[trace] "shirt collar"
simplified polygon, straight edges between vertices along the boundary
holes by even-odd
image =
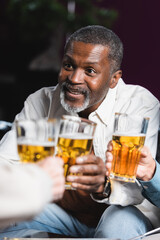
[[[118,83],[115,88],[111,89],[110,88],[105,98],[101,104],[95,111],[91,113],[89,117],[93,118],[96,114],[98,118],[106,125],[108,125],[110,121],[111,117],[111,116],[113,113],[113,111],[116,99],[118,85],[124,82],[123,81],[120,77]]]

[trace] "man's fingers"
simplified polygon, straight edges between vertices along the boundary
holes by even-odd
[[[80,164],[78,165],[83,164],[98,164],[100,160],[99,158],[92,154],[84,156],[83,156],[76,158],[76,164]]]
[[[113,157],[112,153],[107,151],[106,154],[106,162],[112,162],[113,158]]]
[[[108,151],[110,151],[110,153],[113,149],[113,145],[112,140],[110,141],[109,142],[107,146]]]
[[[101,174],[102,170],[98,165],[94,164],[88,164],[84,165],[74,165],[70,167],[69,171],[72,173],[81,173],[85,174],[96,175]]]

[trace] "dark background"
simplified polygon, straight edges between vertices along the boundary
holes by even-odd
[[[123,77],[126,83],[132,83],[141,85],[145,87],[149,90],[160,100],[160,84],[159,73],[158,75],[160,60],[159,61],[160,53],[160,1],[156,0],[154,1],[144,0],[126,1],[128,0],[118,1],[113,1],[119,10],[120,15],[119,19],[116,23],[115,30],[122,40],[124,44],[124,57],[122,66],[123,70]]]
[[[159,0],[155,0],[151,1],[147,0],[108,0],[103,1],[90,1],[97,4],[97,7],[102,7],[106,9],[114,9],[118,12],[118,16],[109,27],[118,34],[124,44],[124,57],[122,65],[123,74],[123,78],[126,83],[138,84],[146,88],[150,91],[160,100],[160,83],[159,74],[160,62],[159,60],[160,29],[159,25],[160,21],[160,5]],[[0,0],[0,84],[0,120],[13,121],[14,117],[21,109],[24,101],[29,94],[44,86],[55,85],[57,82],[58,69],[59,65],[56,66],[58,59],[55,54],[56,60],[53,61],[53,66],[45,69],[29,68],[30,63],[35,57],[46,49],[48,43],[46,39],[42,41],[21,41],[21,38],[24,34],[21,29],[17,29],[17,25],[6,13],[6,9],[8,5],[9,1],[5,0]],[[57,41],[59,43],[58,34],[62,32],[66,34],[66,28],[62,27],[63,24],[56,28]],[[83,26],[87,20],[82,13],[81,18]],[[81,9],[78,9],[77,15],[81,13]],[[88,15],[91,7],[87,7]],[[61,57],[63,47],[61,47],[60,56]],[[63,1],[65,6],[67,0]],[[63,34],[63,39],[65,42],[65,38]],[[63,46],[63,40],[61,44]],[[51,56],[52,61],[53,56]]]

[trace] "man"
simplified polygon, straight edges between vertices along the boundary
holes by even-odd
[[[35,164],[27,164],[15,165],[7,164],[6,162],[2,163],[3,159],[1,159],[0,172],[1,179],[0,184],[0,228],[3,228],[15,222],[33,218],[33,216],[39,214],[43,209],[46,204],[52,201],[56,201],[62,198],[64,190],[64,180],[63,167],[62,159],[58,158],[54,158],[50,157],[43,160]]]
[[[115,238],[128,239],[146,232],[154,228],[150,222],[139,209],[133,206],[119,207],[113,205],[108,207],[108,204],[99,203],[93,200],[97,195],[97,198],[102,195],[105,183],[105,156],[108,142],[112,139],[114,114],[116,112],[122,112],[138,114],[142,116],[151,117],[146,140],[146,144],[152,149],[152,154],[154,157],[156,151],[157,137],[157,133],[159,122],[159,101],[148,91],[140,86],[126,85],[121,78],[122,74],[120,68],[123,55],[123,47],[121,42],[117,35],[107,28],[100,26],[87,26],[73,33],[68,40],[65,46],[61,69],[59,75],[59,83],[56,87],[44,88],[29,96],[25,103],[24,108],[16,117],[16,119],[23,118],[55,117],[58,118],[65,114],[78,115],[81,117],[87,118],[97,123],[97,127],[94,140],[93,153],[88,156],[81,157],[76,159],[76,165],[70,168],[70,172],[75,173],[81,173],[77,176],[68,176],[67,180],[71,182],[76,191],[65,191],[63,199],[56,204],[48,205],[41,214],[30,222],[20,224],[13,228],[6,229],[0,236],[23,237],[21,230],[25,230],[27,235],[27,229],[35,229],[38,231],[46,231],[54,233],[77,237]],[[4,137],[2,145],[0,147],[0,154],[4,156],[11,161],[17,161],[18,157],[14,146],[15,142],[14,129]],[[136,191],[141,195],[141,189],[135,184]],[[139,202],[132,200],[129,205],[139,204]],[[109,223],[111,219],[112,225]]]

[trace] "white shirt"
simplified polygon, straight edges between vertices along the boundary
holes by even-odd
[[[97,126],[94,139],[94,151],[96,155],[100,157],[105,161],[105,154],[109,140],[112,138],[114,117],[115,112],[118,112],[132,114],[150,118],[145,144],[151,151],[152,156],[155,157],[157,144],[157,135],[159,126],[160,116],[159,110],[160,106],[159,102],[149,91],[142,87],[137,85],[133,85],[125,84],[121,78],[116,87],[109,90],[106,97],[96,111],[92,112],[89,116],[89,119],[97,123]],[[29,119],[33,118],[35,119],[44,117],[53,118],[60,118],[62,114],[69,114],[63,108],[60,103],[59,98],[59,84],[55,87],[49,87],[43,88],[34,93],[29,96],[25,102],[23,110],[16,116],[16,119]],[[0,149],[0,156],[7,158],[10,162],[18,162],[19,158],[17,152],[15,132],[14,127],[11,131],[5,135],[1,142]],[[117,184],[116,191],[117,193],[121,192],[121,197],[117,196],[112,203],[121,205],[138,204],[142,202],[143,198],[134,199],[135,191],[137,191],[137,193],[141,193],[141,187],[135,184],[136,190],[132,192],[133,187],[129,184],[125,185],[120,183]]]

